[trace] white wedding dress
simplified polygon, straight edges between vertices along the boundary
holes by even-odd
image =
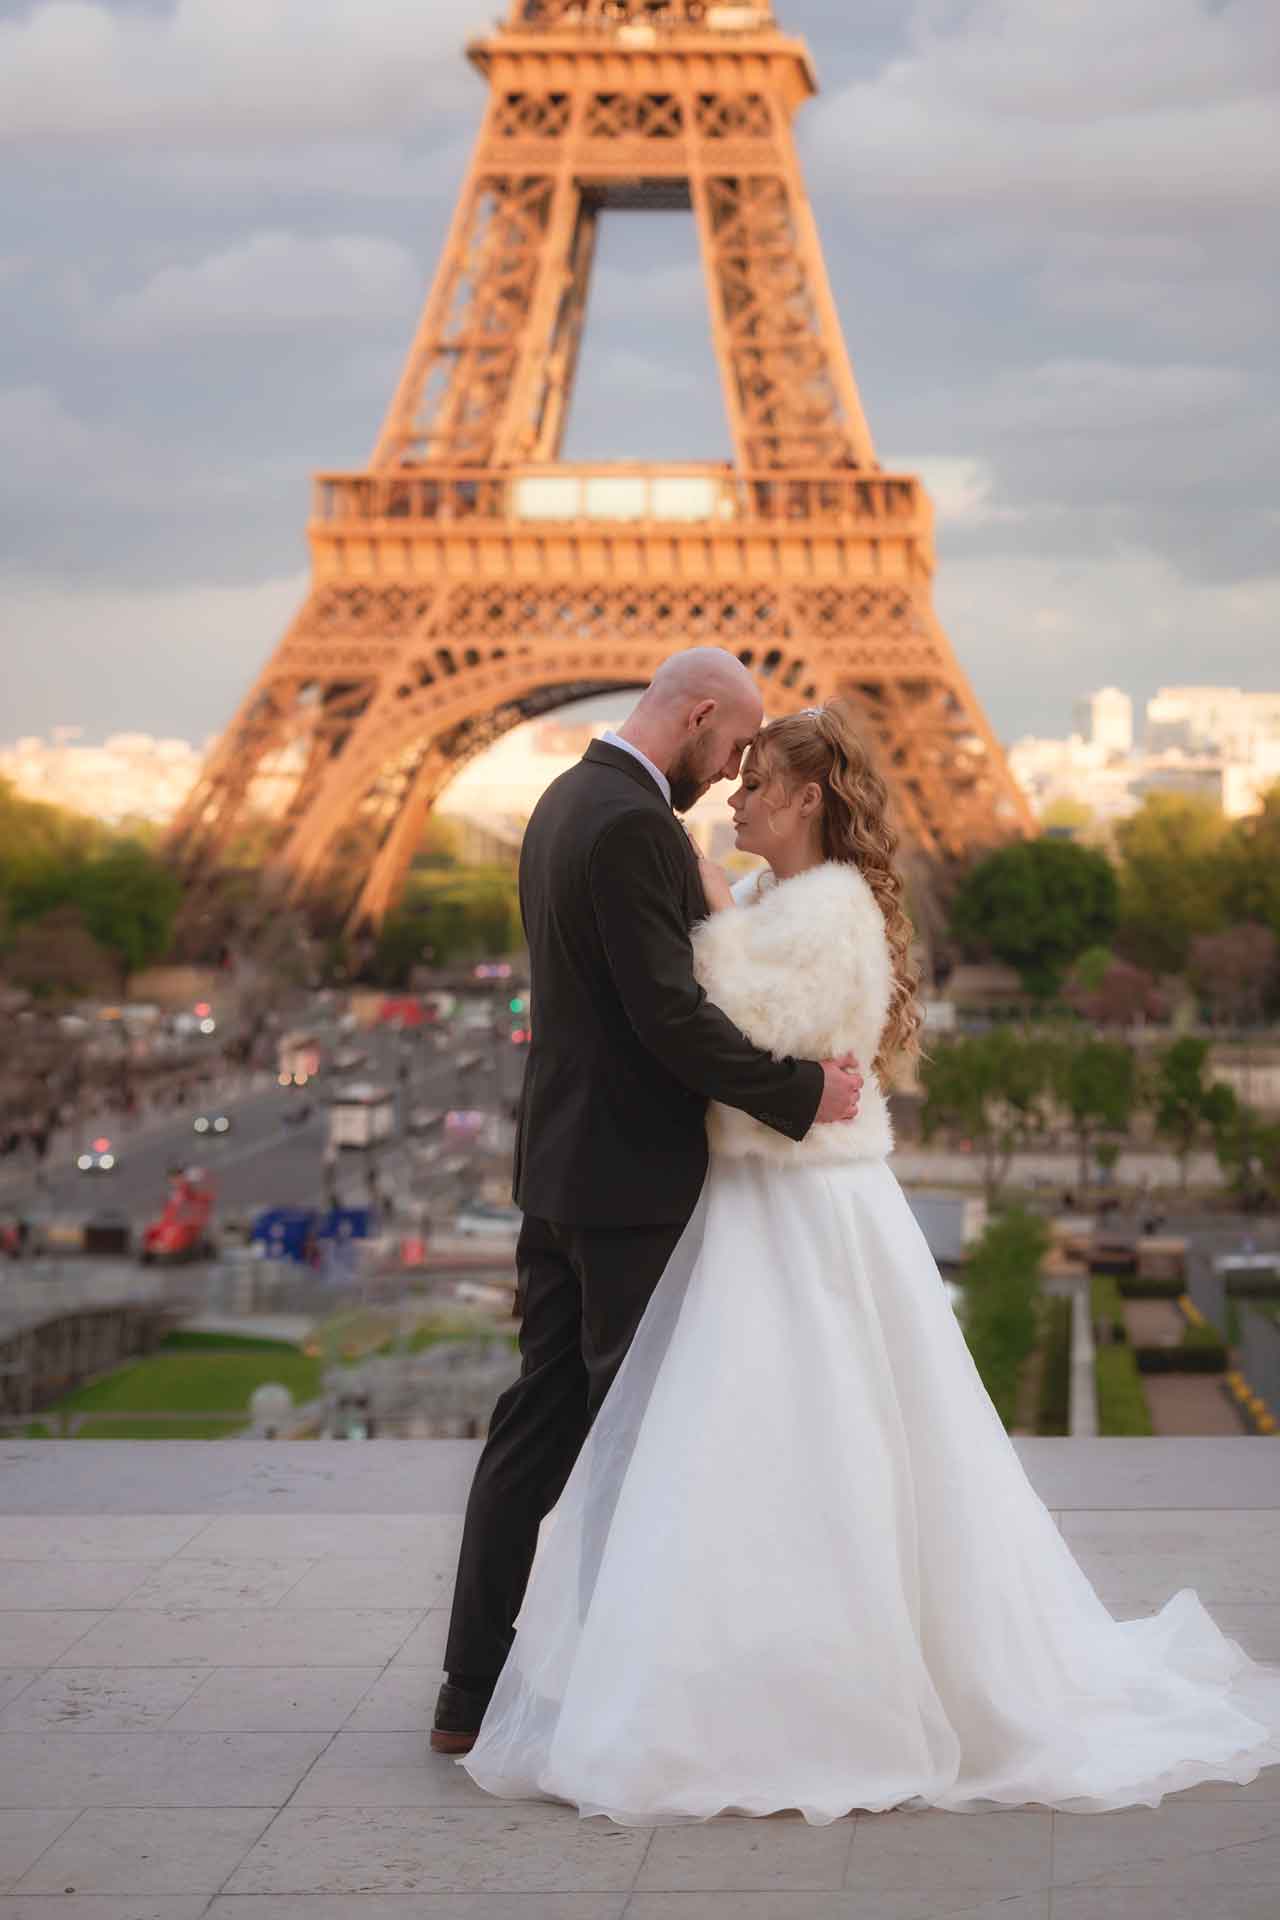
[[[514,1646],[466,1768],[481,1787],[506,1798],[550,1797],[637,1826],[797,1808],[813,1824],[911,1802],[959,1811],[1032,1803],[1083,1812],[1146,1804],[1201,1781],[1247,1782],[1280,1758],[1280,1672],[1251,1663],[1186,1590],[1151,1618],[1117,1624],[1099,1600],[1031,1486],[982,1386],[926,1243],[882,1154],[888,1121],[873,1086],[860,1119],[799,1151],[738,1115],[712,1118],[713,1163],[698,1211],[670,1264],[559,1503],[545,1523]],[[832,886],[802,875],[743,913],[718,915],[698,938],[699,971],[718,1002],[750,1029],[791,1027],[834,1053],[849,1024],[882,1017],[887,975],[866,949],[880,923],[869,893],[850,897],[851,921],[831,927]],[[831,1005],[835,980],[808,964],[816,924],[854,980],[846,1021]]]

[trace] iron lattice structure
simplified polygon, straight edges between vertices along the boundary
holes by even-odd
[[[210,759],[171,835],[174,857],[191,885],[215,872],[247,820],[269,816],[267,865],[287,900],[339,893],[354,929],[376,927],[396,900],[430,808],[463,764],[521,722],[595,692],[645,684],[668,652],[708,642],[732,648],[759,676],[771,716],[842,693],[857,705],[890,783],[903,833],[927,856],[945,861],[1030,828],[1028,812],[932,608],[933,515],[918,479],[880,471],[847,352],[793,138],[793,115],[817,89],[807,47],[778,28],[767,5],[693,0],[513,0],[507,21],[467,50],[490,87],[487,110],[438,273],[367,471],[318,475],[309,532],[314,582],[307,601]],[[559,459],[583,333],[598,225],[606,210],[684,207],[696,221],[735,460],[726,466],[568,465]]]

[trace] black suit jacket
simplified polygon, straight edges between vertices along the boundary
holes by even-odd
[[[741,1109],[792,1139],[802,1139],[814,1122],[824,1083],[819,1065],[776,1058],[758,1048],[710,1001],[694,979],[690,928],[707,914],[696,858],[683,829],[647,771],[628,753],[599,741],[542,796],[526,831],[520,865],[521,910],[531,962],[533,1040],[527,1060],[516,1147],[515,1199],[526,1213],[570,1226],[621,1226],[684,1222],[695,1206],[708,1167],[704,1117],[709,1098]]]

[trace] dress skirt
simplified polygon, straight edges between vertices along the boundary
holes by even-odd
[[[1175,1593],[1155,1617],[1117,1623],[1102,1604],[1031,1485],[976,1372],[942,1279],[896,1180],[884,1162],[780,1166],[762,1159],[714,1158],[698,1211],[671,1261],[556,1510],[545,1521],[514,1645],[466,1768],[480,1787],[505,1798],[548,1797],[631,1826],[797,1810],[812,1824],[908,1804],[962,1811],[1031,1803],[1080,1813],[1159,1803],[1163,1795],[1206,1781],[1247,1782],[1280,1758],[1280,1671],[1255,1665],[1218,1629],[1191,1590]]]

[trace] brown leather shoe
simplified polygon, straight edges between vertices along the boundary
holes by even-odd
[[[432,1752],[456,1757],[470,1752],[474,1746],[492,1691],[479,1692],[465,1689],[445,1680],[439,1692],[429,1744]]]

